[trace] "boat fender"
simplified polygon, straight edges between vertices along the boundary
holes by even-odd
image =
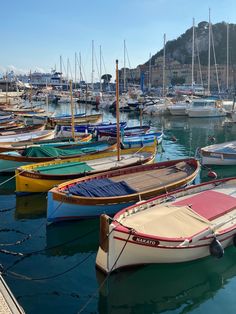
[[[223,257],[224,253],[224,250],[220,242],[215,238],[214,239],[211,243],[209,247],[209,251],[211,256],[218,258],[219,258]]]
[[[213,171],[209,170],[208,175],[208,177],[215,179],[217,178],[217,173]]]

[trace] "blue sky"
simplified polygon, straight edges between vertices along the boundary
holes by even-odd
[[[223,22],[236,23],[236,0],[117,0],[42,0],[38,1],[30,0],[12,0],[10,1],[1,1],[1,13],[0,17],[1,31],[0,72],[12,69],[25,72],[40,70],[49,72],[51,68],[56,67],[59,71],[60,61],[60,54],[66,69],[67,60],[68,58],[73,72],[74,65],[74,54],[81,52],[84,75],[88,81],[91,80],[92,59],[91,44],[94,39],[95,55],[99,64],[99,48],[101,44],[104,61],[107,72],[112,74],[114,79],[115,60],[119,59],[119,66],[123,67],[123,42],[126,41],[127,50],[130,63],[126,60],[127,66],[135,67],[147,61],[150,53],[154,54],[163,47],[163,34],[166,33],[167,41],[175,39],[192,26],[193,16],[197,24],[204,20],[208,21],[208,11],[211,7],[211,17],[212,23]],[[93,77],[98,78],[98,72],[94,61],[95,72]]]

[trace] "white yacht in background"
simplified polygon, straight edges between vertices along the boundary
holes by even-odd
[[[222,117],[226,116],[226,111],[222,106],[222,102],[218,100],[206,99],[195,99],[191,104],[189,108],[187,111],[188,116],[192,118],[195,117],[201,118],[206,117]]]
[[[191,102],[191,100],[184,100],[186,101],[181,101],[169,106],[168,107],[169,110],[171,115],[178,116],[186,116],[188,115],[187,110],[189,109]]]
[[[161,98],[153,104],[151,105],[144,105],[143,112],[143,114],[152,115],[169,115],[170,113],[169,109],[168,108],[171,104],[171,102],[166,98]]]

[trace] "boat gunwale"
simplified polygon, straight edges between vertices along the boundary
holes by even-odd
[[[236,181],[236,177],[227,178],[215,180],[209,182],[205,182],[197,185],[181,188],[176,191],[169,192],[163,195],[158,196],[145,201],[140,202],[140,204],[135,204],[125,208],[120,211],[114,215],[112,223],[113,225],[113,231],[120,232],[126,234],[130,234],[130,229],[127,225],[127,227],[119,222],[122,218],[123,215],[131,215],[136,213],[135,208],[139,207],[152,202],[159,201],[158,203],[150,206],[156,206],[162,204],[161,200],[172,196],[175,194],[180,194],[181,197],[188,195],[187,191],[200,188],[198,192],[202,192],[201,187],[205,187],[210,186],[205,190],[210,190],[212,185],[216,187],[221,183],[227,183],[232,181]],[[163,237],[145,234],[135,230],[135,235],[139,235],[145,237],[155,237],[161,241],[181,242],[185,239],[180,240],[180,238],[175,238]],[[234,229],[236,229],[236,222],[234,226],[223,229],[217,234],[221,235],[225,233],[229,232]],[[139,209],[142,210],[148,210],[150,207],[147,206],[145,209]],[[207,240],[207,237],[201,239]],[[185,192],[184,195],[180,193]],[[165,202],[162,203],[165,204]]]
[[[16,169],[18,177],[19,176],[28,177],[33,179],[50,180],[55,180],[74,179],[79,178],[85,176],[87,176],[92,173],[95,175],[101,172],[102,171],[98,170],[80,173],[75,173],[66,175],[64,174],[56,174],[58,175],[52,174],[43,174],[38,172],[32,171],[23,170],[23,167],[26,167],[24,166],[21,167],[19,167]],[[139,159],[132,165],[139,165],[143,163],[147,163],[153,161],[155,157],[151,153],[150,155],[143,159]],[[104,170],[103,172],[114,170],[117,170],[117,167],[113,167],[113,169],[109,168],[108,170]],[[129,165],[119,166],[119,168],[126,168],[131,166],[128,164]],[[80,157],[87,157],[92,156],[95,154],[91,154],[89,155],[84,155]],[[58,161],[56,160],[51,160],[54,161]],[[67,160],[68,159],[64,160],[67,161]],[[80,158],[79,156],[78,159]]]
[[[90,175],[82,179],[78,178],[74,180],[67,182],[61,184],[57,187],[52,188],[50,191],[53,195],[53,200],[61,201],[74,204],[85,205],[105,205],[110,204],[137,202],[143,197],[148,198],[153,197],[153,194],[162,194],[163,190],[165,192],[169,189],[175,189],[190,182],[194,180],[198,173],[200,169],[200,163],[193,158],[188,158],[187,160],[185,159],[170,161],[166,161],[162,163],[157,163],[145,165],[144,164],[125,168],[115,170],[103,171],[102,173]],[[111,178],[116,176],[116,174],[120,175],[124,174],[137,172],[137,170],[142,171],[144,169],[147,171],[153,169],[165,168],[165,165],[170,163],[173,166],[182,161],[191,162],[194,169],[193,173],[180,180],[172,182],[167,185],[154,188],[144,191],[134,193],[126,195],[106,197],[86,197],[66,194],[63,190],[70,186],[79,181],[79,183],[97,178]]]

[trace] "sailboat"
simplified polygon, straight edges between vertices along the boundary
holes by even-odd
[[[19,194],[37,192],[43,192],[47,191],[55,185],[69,180],[74,178],[83,177],[89,174],[95,174],[104,171],[125,168],[130,166],[153,162],[156,154],[156,147],[155,142],[152,146],[144,147],[140,149],[132,148],[127,150],[121,151],[120,134],[119,105],[118,60],[116,66],[117,86],[116,88],[117,106],[116,110],[117,114],[117,139],[116,137],[117,144],[116,151],[97,154],[64,160],[60,160],[19,167],[16,171],[16,192]],[[72,118],[72,132],[74,131],[74,123]],[[73,118],[73,108],[72,110],[72,116]]]

